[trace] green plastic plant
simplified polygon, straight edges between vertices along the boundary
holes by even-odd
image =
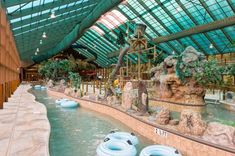
[[[81,82],[81,78],[79,74],[78,73],[70,72],[69,73],[69,78],[71,82],[72,87],[76,88],[75,89],[75,90],[79,90],[80,88]]]

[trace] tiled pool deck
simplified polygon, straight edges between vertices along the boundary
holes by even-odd
[[[45,106],[35,101],[35,97],[31,94],[27,92],[31,85],[20,85],[15,92],[9,99],[9,101],[4,103],[4,109],[0,110],[0,155],[3,156],[49,156],[49,144],[50,126],[49,122],[47,118],[47,111]]]

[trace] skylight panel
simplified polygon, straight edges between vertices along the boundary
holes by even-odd
[[[105,33],[105,32],[96,26],[91,26],[93,27],[89,28],[95,31],[101,35],[104,35]]]

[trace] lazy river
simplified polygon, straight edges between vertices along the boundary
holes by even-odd
[[[47,109],[47,114],[51,125],[50,144],[50,155],[53,156],[95,156],[97,146],[102,142],[104,138],[109,132],[113,130],[117,130],[129,132],[133,132],[130,128],[116,120],[102,114],[82,108],[72,109],[65,109],[56,104],[55,103],[56,98],[47,95],[46,91],[34,90],[29,91],[35,96],[37,101],[44,104]],[[135,133],[139,139],[140,143],[136,146],[139,153],[143,148],[149,145],[153,144],[153,142]]]

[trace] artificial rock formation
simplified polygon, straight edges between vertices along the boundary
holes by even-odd
[[[138,85],[138,99],[137,108],[139,112],[143,114],[147,112],[148,110],[148,101],[149,103],[148,98],[148,94],[146,86],[141,80]]]
[[[134,105],[134,101],[135,99],[134,95],[133,91],[134,92],[132,83],[131,82],[127,82],[124,87],[122,95],[122,107],[125,108],[123,109],[127,111],[127,110],[131,109],[132,105],[133,103]]]
[[[120,105],[121,104],[120,100],[117,96],[113,95],[114,96],[108,96],[107,99],[107,104],[110,105]]]
[[[207,126],[206,123],[202,120],[201,115],[200,113],[192,111],[193,110],[184,110],[181,112],[180,121],[178,127],[178,129],[181,133],[186,134],[196,135],[201,136],[205,130]]]
[[[205,94],[205,91],[203,87],[197,84],[197,82],[191,77],[187,77],[186,81],[182,82],[179,77],[179,73],[176,72],[176,68],[180,68],[180,70],[184,70],[185,66],[190,66],[190,70],[194,71],[194,69],[193,64],[197,61],[204,61],[205,57],[200,53],[196,51],[193,47],[187,47],[183,53],[182,51],[181,57],[183,57],[179,60],[177,60],[174,56],[168,56],[161,64],[156,67],[154,67],[151,71],[153,75],[152,79],[155,83],[155,87],[156,93],[155,98],[166,101],[171,102],[181,103],[195,105],[204,105],[204,100],[203,98]],[[179,67],[177,67],[177,65],[178,61],[181,61]]]
[[[53,88],[54,87],[54,83],[53,80],[50,79],[47,83],[46,87],[47,85],[47,88]]]
[[[156,117],[158,119],[156,120],[158,124],[165,125],[167,125],[169,123],[170,119],[170,112],[168,108],[164,108],[164,106],[159,113],[158,113]]]
[[[63,80],[60,80],[59,84],[54,87],[56,91],[60,92],[64,92],[67,87],[66,82],[66,81],[62,79]]]
[[[213,143],[218,144],[229,147],[234,148],[235,148],[235,128],[231,126],[224,125],[216,122],[213,122],[209,123],[207,128],[203,135],[203,139],[207,140],[208,141]]]

